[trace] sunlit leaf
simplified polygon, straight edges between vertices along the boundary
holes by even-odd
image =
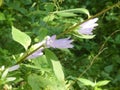
[[[95,83],[87,79],[82,78],[78,78],[78,82],[79,81],[85,85],[88,86],[93,86],[91,87],[95,86]]]
[[[0,6],[2,6],[3,2],[3,0],[0,0]]]
[[[13,81],[17,78],[13,77],[8,77],[6,80],[6,82]]]
[[[53,66],[53,70],[55,74],[58,79],[58,80],[63,81],[64,81],[64,74],[62,68],[62,67],[59,61],[53,60],[51,60]]]
[[[28,47],[31,43],[31,39],[28,35],[23,32],[22,32],[18,29],[13,26],[12,27],[12,36],[15,41],[19,43],[27,50]]]
[[[98,81],[96,84],[96,86],[102,86],[106,85],[111,81],[109,80],[105,80],[101,81]]]
[[[6,69],[3,73],[1,77],[2,79],[6,78],[6,77],[8,73],[8,69]]]
[[[45,52],[46,52],[46,56],[48,60],[49,59],[51,61],[53,68],[53,70],[56,76],[59,81],[64,81],[64,75],[61,64],[60,63],[58,60],[57,56],[51,51],[47,49]]]

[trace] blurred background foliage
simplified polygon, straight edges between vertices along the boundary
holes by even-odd
[[[120,0],[100,0],[102,1],[96,0],[0,0],[0,66],[5,65],[5,66],[9,66],[13,64],[14,63],[12,55],[16,55],[24,51],[23,47],[14,41],[13,40],[11,34],[11,25],[13,25],[23,31],[27,33],[31,37],[33,42],[31,43],[35,43],[42,40],[46,34],[51,35],[56,34],[58,35],[76,22],[82,21],[88,18],[87,15],[79,13],[75,16],[69,16],[63,17],[60,15],[55,13],[55,11],[78,8],[86,8],[90,13],[90,15],[94,15],[106,8],[111,6],[119,1]],[[88,66],[93,58],[98,52],[100,48],[110,34],[117,30],[120,30],[120,8],[116,7],[115,7],[98,17],[99,21],[98,20],[99,25],[95,31],[94,29],[95,38],[88,40],[80,39],[72,36],[74,39],[74,48],[69,50],[71,51],[70,52],[64,51],[54,50],[64,68],[65,75],[67,79],[71,79],[71,77],[78,77]],[[111,82],[106,86],[107,90],[120,90],[120,85],[119,87],[120,81],[120,32],[119,32],[117,33],[116,33],[108,39],[105,45],[107,49],[95,60],[93,65],[91,67],[82,77],[86,78],[92,81],[106,80],[110,80]],[[76,82],[74,86],[75,90],[80,90],[78,85]],[[85,88],[81,90],[90,90],[90,88],[88,87],[80,86]],[[23,75],[26,73],[23,69]],[[26,74],[25,76],[27,76],[27,72]],[[66,36],[61,36],[64,37]]]

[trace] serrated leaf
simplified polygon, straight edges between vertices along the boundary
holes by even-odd
[[[79,38],[87,39],[91,39],[95,37],[95,35],[80,35],[72,34],[75,36]]]
[[[87,79],[82,78],[78,78],[78,82],[79,81],[82,83],[87,86],[91,86],[94,87],[95,85],[95,83]]]
[[[52,65],[54,73],[59,81],[64,81],[64,75],[61,64],[60,63],[58,60],[57,56],[51,51],[47,49],[45,50],[45,54],[47,58],[50,62]]]
[[[111,81],[109,80],[102,80],[104,81],[100,81],[96,83],[96,86],[102,86],[106,85]]]
[[[14,40],[22,45],[25,49],[26,51],[28,47],[31,43],[31,39],[26,33],[22,32],[18,29],[13,26],[12,27],[12,34],[13,40]]]

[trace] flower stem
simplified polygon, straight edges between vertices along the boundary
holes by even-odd
[[[25,60],[26,60],[27,57],[35,52],[42,47],[46,47],[43,45],[40,46],[34,50],[30,52],[30,49],[27,50],[22,56],[22,58],[21,56],[16,64],[20,64],[21,63]]]

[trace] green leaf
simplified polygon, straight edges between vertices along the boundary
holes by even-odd
[[[48,22],[49,21],[53,21],[55,17],[55,15],[53,14],[51,14],[43,18],[43,21]]]
[[[3,2],[3,0],[0,0],[0,6],[2,6]]]
[[[78,15],[70,12],[66,12],[62,13],[64,12],[60,12],[56,14],[59,16],[64,17],[73,17]]]
[[[104,81],[100,81],[96,83],[96,86],[102,86],[106,85],[111,81],[109,80],[102,80]]]
[[[62,68],[62,67],[59,61],[53,60],[51,60],[53,66],[53,70],[56,76],[59,81],[64,81],[64,74]]]
[[[48,63],[46,59],[45,55],[40,56],[42,57],[35,58],[32,62],[36,65],[34,66],[41,67],[43,66],[43,68],[45,64],[46,66]]]
[[[41,90],[40,86],[41,84],[39,78],[40,80],[39,76],[36,75],[36,74],[32,74],[28,76],[28,84],[31,86],[32,90]]]
[[[105,67],[104,70],[109,73],[113,71],[113,65],[109,65]]]
[[[1,77],[1,79],[5,79],[8,73],[8,69],[6,69],[3,73]]]
[[[5,20],[5,15],[4,14],[0,12],[0,20]]]
[[[28,76],[28,84],[33,88],[29,90],[65,90],[65,84],[63,81],[62,83],[58,81],[55,77],[51,77],[51,76],[49,73],[47,77],[47,75],[45,76],[39,75],[41,76],[39,76],[35,74],[32,74]]]
[[[47,49],[45,49],[45,55],[47,59],[49,64],[52,65],[51,60],[58,60],[57,56],[51,51]]]
[[[115,42],[116,44],[120,44],[120,35],[118,34],[115,38]]]
[[[7,79],[6,77],[6,82],[14,81],[16,78],[14,77],[8,77]]]
[[[23,32],[22,32],[13,26],[12,27],[12,36],[15,41],[19,43],[27,50],[28,47],[31,43],[31,39],[28,35]]]
[[[36,58],[33,60],[31,61],[33,62],[35,66],[32,68],[37,68],[35,69],[39,68],[43,73],[44,71],[47,72],[53,71],[52,70],[49,65],[45,56],[46,55],[42,55],[41,57]],[[27,66],[28,66],[28,65],[27,64]]]
[[[51,12],[54,11],[54,7],[55,7],[54,3],[45,3],[44,7],[47,12]]]
[[[88,15],[89,16],[90,16],[89,11],[87,9],[83,8],[77,8],[75,9],[71,9],[67,10],[75,13],[83,13]]]
[[[79,38],[87,39],[91,39],[95,37],[95,35],[82,35],[72,34],[75,36]]]
[[[73,13],[81,13],[89,15],[87,16],[90,17],[89,11],[87,9],[83,8],[75,8],[77,9],[72,9],[60,11],[54,12],[58,14],[63,14],[64,16],[64,13],[69,15],[70,14],[72,16],[78,15]]]
[[[48,60],[50,60],[50,61],[52,64],[54,73],[59,81],[64,81],[64,75],[61,64],[60,63],[58,60],[57,56],[51,51],[47,49],[45,50],[45,54]]]
[[[103,90],[103,89],[96,87],[95,86],[94,90]],[[105,90],[106,90],[106,89],[105,88]]]
[[[87,86],[91,86],[94,87],[95,85],[95,83],[87,79],[82,78],[78,78],[78,82],[79,81],[82,83]]]
[[[25,5],[27,5],[32,4],[32,0],[22,0],[21,2]]]
[[[38,37],[39,41],[42,41],[46,36],[48,32],[49,31],[45,28],[41,28],[39,31],[39,36]]]

